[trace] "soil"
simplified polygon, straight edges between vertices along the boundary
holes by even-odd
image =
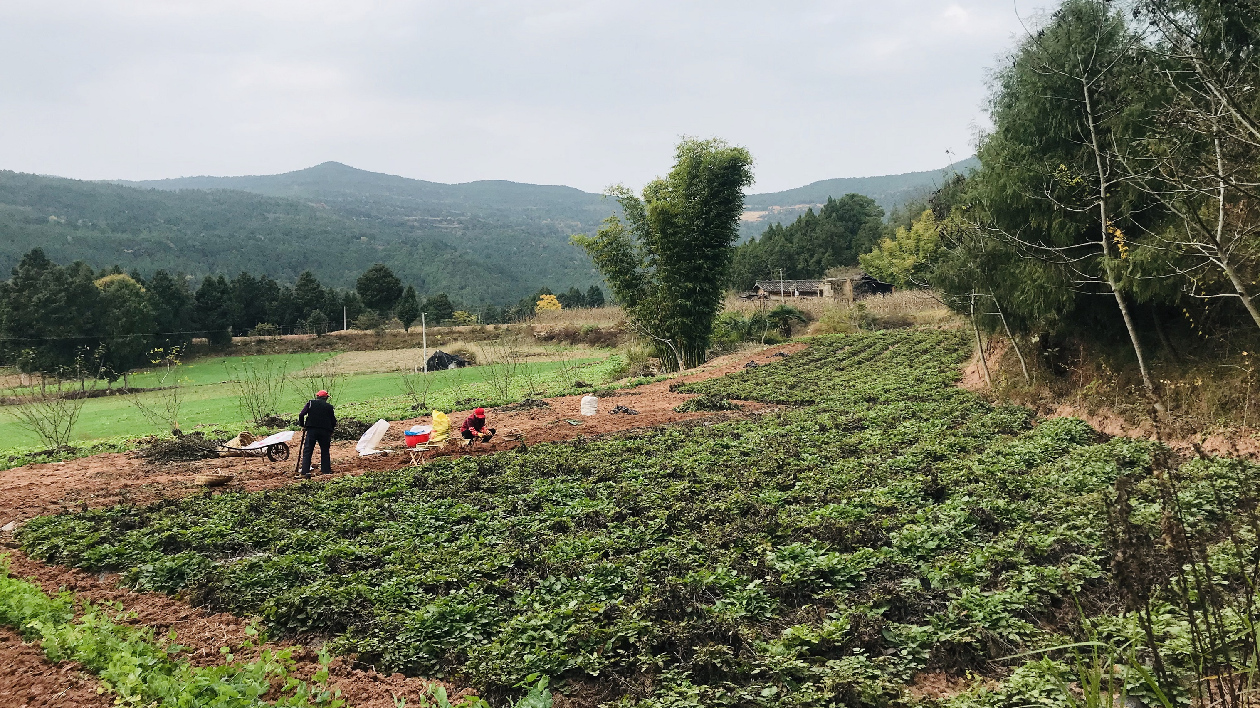
[[[269,462],[266,458],[232,457],[183,463],[153,464],[127,453],[99,455],[65,462],[36,464],[0,471],[0,545],[14,546],[13,532],[22,522],[39,515],[125,503],[142,503],[197,494],[213,494],[222,489],[255,491],[294,484],[298,439],[288,462]],[[453,440],[444,448],[416,454],[418,465],[439,457],[485,454],[540,442],[568,440],[697,419],[719,420],[765,411],[766,405],[742,402],[740,411],[677,413],[672,409],[694,396],[669,391],[671,384],[707,379],[742,369],[747,362],[769,363],[777,352],[792,353],[807,345],[795,343],[724,356],[682,377],[615,392],[600,400],[600,414],[588,417],[580,416],[580,395],[547,399],[548,407],[511,412],[488,411],[489,426],[498,429],[498,436],[489,443],[465,447]],[[95,575],[34,561],[15,549],[9,552],[12,575],[35,578],[47,592],[69,589],[88,600],[114,602],[138,616],[131,623],[152,627],[159,637],[174,628],[180,644],[189,648],[188,660],[202,664],[217,662],[221,646],[239,647],[245,641],[247,621],[228,614],[208,614],[177,599],[150,593],[136,593],[120,587],[117,575]],[[52,696],[84,688],[96,700],[99,683],[69,665],[51,665],[36,648],[18,641],[0,641],[0,689],[40,685],[39,695]],[[332,665],[334,684],[355,708],[393,708],[395,695],[424,706],[420,696],[430,683],[421,679],[382,675],[338,659]],[[371,471],[402,468],[414,464],[405,447],[403,430],[429,419],[424,416],[393,425],[381,448],[391,448],[386,454],[359,458],[352,442],[336,442],[330,447],[335,477]],[[317,639],[295,648],[299,676],[308,677],[316,668],[314,649],[320,645]],[[194,484],[194,476],[212,472],[235,475],[232,483],[211,490]],[[470,411],[458,411],[450,414],[456,440],[459,425]],[[617,404],[639,411],[638,415],[608,413]],[[98,705],[65,700],[60,703],[28,703],[32,705]],[[10,701],[0,701],[0,705],[21,705]]]
[[[991,375],[996,375],[998,362],[1000,362],[1010,348],[1009,340],[992,337],[985,344],[985,358],[983,364],[978,352],[974,353],[963,371],[963,375],[960,385],[970,390],[977,391],[987,388],[988,384],[984,375],[984,363],[987,363]]]
[[[82,671],[76,663],[66,662],[54,665],[46,660],[38,644],[25,644],[19,635],[6,628],[0,628],[0,705],[15,708],[64,708],[68,706],[79,708],[108,708],[113,705],[113,699],[97,692],[98,682],[96,678]]]
[[[955,697],[969,690],[977,681],[981,681],[986,687],[995,688],[997,683],[990,679],[974,679],[970,682],[962,678],[951,676],[942,672],[937,671],[917,673],[907,689],[911,697],[917,701],[927,700],[938,701],[945,701]]]

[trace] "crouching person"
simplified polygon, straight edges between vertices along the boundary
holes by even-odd
[[[460,429],[462,438],[467,442],[464,444],[471,444],[476,441],[487,442],[491,440],[497,430],[493,428],[486,429],[486,418],[484,408],[476,408],[471,415],[467,417]]]

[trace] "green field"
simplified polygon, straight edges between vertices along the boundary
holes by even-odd
[[[180,415],[180,427],[187,432],[200,429],[235,431],[246,427],[238,402],[236,388],[228,381],[239,373],[246,357],[217,357],[197,360],[178,367],[178,378],[186,396]],[[348,374],[335,390],[337,407],[343,416],[400,418],[411,415],[410,402],[404,399],[398,374],[389,373]],[[141,436],[168,432],[145,417],[131,401],[132,396],[111,396],[87,400],[73,434],[76,444],[105,439]],[[491,405],[499,403],[485,379],[492,373],[490,367],[472,367],[430,373],[429,407],[451,411],[459,401],[470,398]],[[292,376],[277,412],[284,417],[293,418],[314,391],[303,375],[335,354],[284,354],[248,356],[250,365],[271,365],[279,371],[282,367]],[[540,362],[528,365],[536,381],[549,393],[565,392],[572,385],[572,378],[560,376],[581,365],[586,376],[598,380],[608,361],[589,357],[565,362]],[[23,426],[10,408],[0,406],[0,453],[37,448],[43,445],[37,436]],[[159,386],[159,373],[149,372],[130,376],[130,386],[138,388]],[[521,395],[526,382],[521,380],[513,388]],[[157,394],[137,394],[142,401],[152,400]]]
[[[954,706],[1070,706],[1075,699],[1065,686],[1096,676],[1154,706],[1156,689],[1178,703],[1193,695],[1212,630],[1245,669],[1256,638],[1245,611],[1259,553],[1254,493],[1260,467],[1238,460],[1178,460],[1155,442],[1101,436],[1079,419],[1036,421],[1026,408],[994,405],[955,385],[972,345],[963,333],[902,331],[818,338],[803,352],[766,366],[687,386],[683,391],[781,404],[779,412],[722,422],[700,421],[590,440],[580,439],[257,493],[234,493],[38,518],[19,533],[25,551],[48,562],[121,573],[130,587],[197,598],[212,610],[259,616],[278,635],[333,637],[336,650],[377,668],[469,684],[501,705],[543,675],[561,691],[600,697],[589,704],[639,708],[940,705],[906,690],[922,671],[955,676]],[[1194,625],[1200,594],[1184,594],[1178,573],[1212,578],[1215,630]],[[1134,597],[1147,597],[1146,613],[1125,610]]]

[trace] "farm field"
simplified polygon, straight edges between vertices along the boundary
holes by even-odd
[[[1143,692],[1140,615],[1122,612],[1129,593],[1124,566],[1114,566],[1116,489],[1124,488],[1124,533],[1133,538],[1161,536],[1161,480],[1177,479],[1176,503],[1194,513],[1184,530],[1202,544],[1220,544],[1228,520],[1247,508],[1260,468],[1237,460],[1176,460],[1153,442],[1103,437],[1075,418],[1035,422],[1023,408],[994,406],[955,385],[971,345],[956,331],[903,331],[819,337],[805,351],[762,366],[682,388],[711,398],[779,403],[780,411],[720,422],[709,420],[525,448],[253,493],[232,493],[39,517],[18,531],[23,549],[35,559],[97,571],[119,571],[133,589],[177,593],[212,610],[259,617],[274,635],[332,638],[332,650],[379,669],[472,686],[498,706],[546,676],[568,705],[677,706],[882,705],[942,700],[957,705],[1059,705],[1074,670],[1070,653],[1035,654],[1091,636],[1104,646],[1131,647],[1131,666],[1116,668],[1127,691]],[[1171,596],[1159,596],[1159,619],[1151,631],[1163,649],[1163,669],[1188,676],[1196,653],[1186,645],[1187,624]],[[1217,553],[1218,583],[1237,583],[1241,567]],[[1254,557],[1255,537],[1242,534],[1226,551]],[[1166,558],[1148,549],[1150,566],[1171,574]]]
[[[405,400],[396,370],[401,363],[420,364],[420,350],[403,350],[386,352],[351,352],[343,354],[275,354],[198,359],[178,367],[177,375],[186,394],[181,413],[181,427],[186,431],[201,429],[240,430],[244,426],[235,388],[229,381],[246,365],[284,370],[291,377],[278,407],[282,417],[294,418],[304,401],[318,389],[321,379],[307,378],[337,371],[343,378],[334,391],[338,408],[345,416],[401,418],[411,402]],[[76,444],[105,439],[141,436],[166,432],[148,419],[131,403],[131,396],[107,396],[86,401],[75,434]],[[453,409],[458,398],[494,396],[485,380],[492,372],[486,367],[473,367],[430,373],[429,405]],[[576,366],[585,367],[588,376],[597,377],[602,371],[590,371],[591,366],[608,360],[608,354],[584,350],[572,353],[560,350],[549,360],[529,362],[529,368],[545,389],[558,391],[573,384],[556,377]],[[0,407],[0,453],[40,447],[40,440],[6,407]],[[137,388],[160,386],[159,372],[143,372],[130,377],[130,385]],[[153,400],[155,393],[136,394],[142,401]]]

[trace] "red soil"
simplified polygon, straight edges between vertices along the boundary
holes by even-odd
[[[0,545],[13,545],[12,530],[29,518],[66,509],[81,509],[215,492],[193,484],[194,475],[213,471],[237,475],[225,489],[261,490],[294,484],[296,453],[286,462],[272,463],[263,458],[224,458],[190,463],[152,464],[127,454],[107,454],[60,463],[36,464],[0,472]],[[438,457],[484,454],[516,447],[521,442],[504,439],[511,430],[528,444],[573,439],[702,418],[726,418],[733,414],[676,413],[672,409],[692,396],[668,391],[671,383],[708,379],[738,370],[751,360],[767,363],[775,353],[799,351],[804,344],[791,344],[720,358],[683,377],[618,392],[600,401],[600,414],[589,417],[579,415],[579,396],[548,399],[549,407],[515,412],[489,411],[490,426],[497,428],[500,436],[490,443],[466,448],[453,441],[443,449],[424,452],[421,462]],[[172,597],[150,593],[135,593],[119,586],[117,576],[97,575],[40,563],[15,550],[9,551],[12,575],[35,579],[48,593],[68,589],[93,602],[110,601],[137,615],[130,623],[154,628],[158,638],[175,629],[178,643],[188,648],[187,659],[200,665],[218,662],[220,646],[240,647],[246,640],[247,621],[229,614],[208,614]],[[23,644],[15,634],[0,634],[0,690],[3,705],[112,705],[95,692],[100,683],[69,665],[51,665],[36,647]],[[395,696],[407,698],[408,705],[424,705],[421,696],[430,682],[360,670],[339,659],[332,664],[333,683],[355,708],[393,708]],[[427,417],[393,425],[382,446],[395,448],[386,455],[358,458],[352,442],[335,443],[332,448],[334,477],[409,466],[412,462],[404,447],[402,431]],[[299,676],[308,677],[316,668],[314,645],[295,647]],[[618,404],[638,411],[638,415],[609,414]],[[449,416],[456,429],[469,411],[458,411]],[[765,409],[761,404],[745,403],[741,415]],[[33,702],[28,693],[46,697],[61,696],[53,702]],[[88,698],[71,700],[78,690]],[[238,658],[249,658],[250,652],[237,652]]]
[[[77,664],[68,661],[55,665],[47,661],[38,646],[24,644],[17,633],[5,628],[0,628],[0,705],[15,708],[64,708],[68,706],[79,708],[108,708],[113,705],[113,699],[97,692],[99,682],[92,676],[84,673]]]

